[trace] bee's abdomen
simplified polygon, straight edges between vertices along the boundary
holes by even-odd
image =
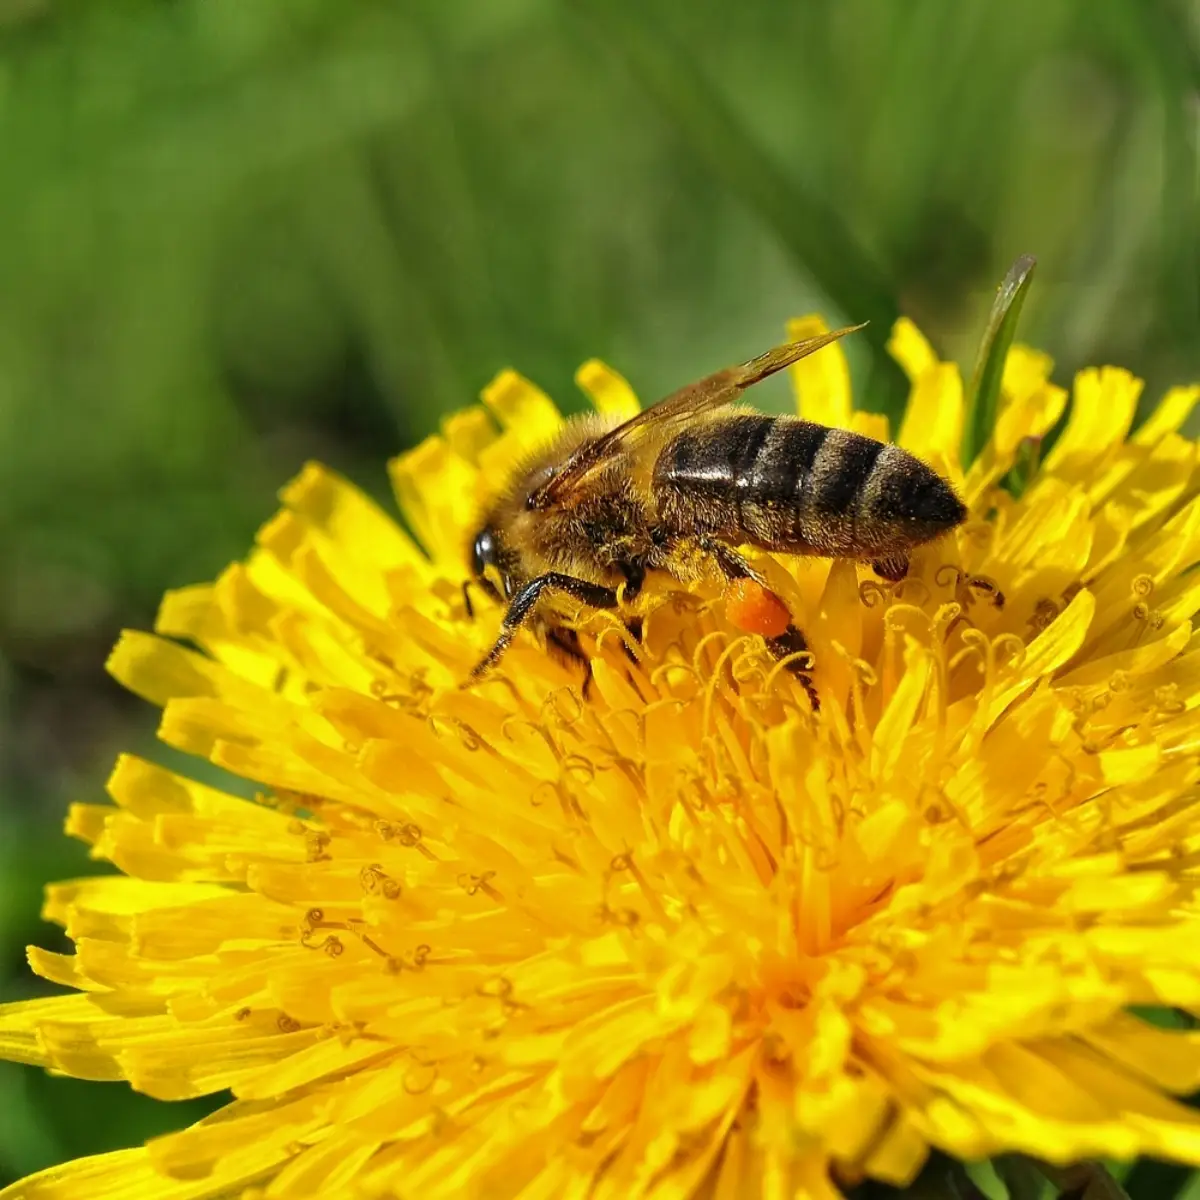
[[[684,526],[728,536],[743,536],[756,532],[781,534],[785,523],[790,527],[802,502],[808,502],[804,487],[832,430],[810,422],[753,414],[737,414],[703,423],[681,433],[662,450],[655,466],[654,485],[660,499]]]
[[[703,532],[777,549],[830,555],[869,556],[885,539],[881,521],[892,527],[897,518],[924,518],[927,513],[903,512],[908,497],[932,487],[945,499],[945,528],[961,520],[961,505],[936,474],[906,452],[858,434],[794,418],[735,413],[685,430],[663,448],[655,464],[653,485],[662,518],[680,532]]]

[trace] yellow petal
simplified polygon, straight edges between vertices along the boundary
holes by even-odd
[[[499,373],[483,391],[482,398],[485,405],[495,416],[508,435],[518,440],[522,448],[527,451],[550,440],[562,423],[557,409],[547,395],[528,380],[513,370],[506,370]]]
[[[1200,399],[1200,384],[1169,389],[1157,407],[1134,434],[1132,440],[1136,444],[1151,447],[1169,434],[1177,432],[1184,424]]]
[[[477,405],[445,415],[441,422],[441,433],[447,444],[456,455],[472,465],[478,465],[480,453],[497,438],[496,431],[485,409]]]
[[[902,317],[894,324],[888,343],[888,350],[914,385],[927,374],[939,366],[939,361],[931,346],[911,319]]]
[[[389,472],[401,511],[409,525],[421,540],[427,554],[441,562],[465,561],[470,528],[477,514],[477,477],[470,465],[452,450],[443,439],[431,436],[411,451],[389,462]]]
[[[376,572],[419,561],[419,552],[395,522],[361,491],[323,466],[309,462],[299,476],[281,490],[280,497],[283,503],[353,556],[367,562]]]
[[[1081,371],[1076,377],[1072,404],[1066,427],[1044,462],[1043,471],[1070,480],[1086,481],[1098,462],[1110,454],[1126,437],[1132,424],[1143,383],[1124,369],[1107,367]]]
[[[596,359],[590,359],[579,368],[575,376],[576,383],[589,397],[598,412],[617,421],[628,421],[640,411],[640,405],[634,391],[623,377],[610,367]]]
[[[843,348],[837,341],[795,363],[789,369],[800,415],[807,420],[834,427],[850,428],[852,405],[849,368]],[[799,341],[830,331],[825,321],[818,315],[809,315],[788,321],[787,334],[790,341]]]

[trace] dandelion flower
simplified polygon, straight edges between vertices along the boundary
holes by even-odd
[[[772,588],[799,615],[814,655],[820,711],[704,584],[648,592],[640,641],[610,613],[577,614],[593,685],[523,633],[492,678],[460,686],[497,631],[494,606],[469,619],[460,589],[473,520],[517,458],[561,423],[549,398],[512,372],[391,469],[409,534],[348,483],[313,465],[291,484],[249,558],[211,584],[168,594],[154,634],[126,633],[108,664],[124,685],[163,708],[161,739],[256,784],[261,794],[244,800],[131,756],[116,765],[108,804],[76,804],[66,827],[123,872],[51,886],[44,911],[75,941],[71,956],[30,950],[32,969],[69,991],[0,1009],[0,1054],[78,1077],[116,1080],[166,1100],[230,1091],[233,1099],[210,1119],[142,1147],[54,1167],[4,1193],[34,1200],[254,1197],[836,1198],[839,1179],[911,1180],[932,1146],[964,1160],[1012,1150],[1055,1160],[1146,1154],[1200,1163],[1200,1116],[1170,1097],[1200,1088],[1200,1034],[1164,1031],[1133,1015],[1137,1005],[1200,1009],[1200,647],[1190,620],[1200,606],[1198,445],[1178,433],[1200,389],[1172,390],[1131,435],[1141,383],[1115,367],[1080,373],[1063,430],[1023,490],[1002,486],[1025,446],[1039,443],[1069,406],[1043,355],[1016,347],[1008,357],[994,437],[969,467],[958,460],[964,412],[960,377],[903,321],[891,343],[913,386],[897,440],[953,480],[972,515],[953,535],[917,553],[908,580],[889,586],[847,561],[756,559]],[[884,418],[852,409],[843,352],[835,344],[792,369],[804,416],[887,438]],[[629,411],[637,402],[617,374],[593,361],[578,380],[603,411]]]

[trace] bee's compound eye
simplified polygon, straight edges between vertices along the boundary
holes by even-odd
[[[486,528],[478,533],[473,544],[472,559],[472,567],[476,577],[482,577],[488,566],[496,565],[496,547],[494,535],[490,529]]]

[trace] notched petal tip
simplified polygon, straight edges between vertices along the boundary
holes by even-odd
[[[599,359],[590,359],[579,367],[575,375],[575,383],[591,400],[596,410],[602,415],[620,421],[630,419],[640,411],[640,404],[634,391],[624,377]]]

